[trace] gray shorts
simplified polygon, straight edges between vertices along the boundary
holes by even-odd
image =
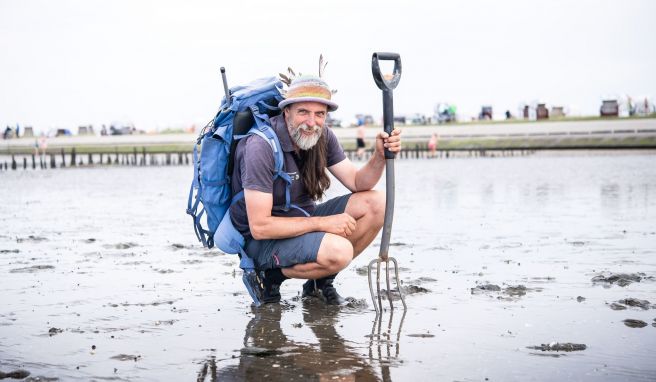
[[[316,262],[318,251],[325,232],[311,232],[295,237],[286,239],[250,240],[246,245],[245,252],[254,260],[256,268],[262,270],[274,268],[284,268],[293,266],[297,264]],[[329,200],[317,206],[314,212],[311,216],[327,216],[339,214],[344,212],[351,194],[346,194]]]

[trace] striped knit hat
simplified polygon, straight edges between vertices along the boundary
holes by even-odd
[[[293,79],[285,95],[285,99],[279,103],[279,107],[283,108],[289,104],[301,102],[317,102],[322,103],[328,106],[328,111],[334,111],[339,107],[335,102],[331,101],[332,92],[325,81],[318,77],[310,75],[303,75]]]

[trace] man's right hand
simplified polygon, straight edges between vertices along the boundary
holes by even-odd
[[[327,232],[335,234],[346,237],[350,236],[354,232],[356,228],[356,221],[353,217],[346,213],[341,213],[341,214],[326,216],[322,217],[321,226],[321,231]]]

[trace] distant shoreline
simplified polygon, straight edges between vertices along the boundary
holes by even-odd
[[[513,121],[507,122],[495,121],[471,123],[413,126],[397,126],[404,131],[403,136],[406,150],[425,150],[428,138],[435,132],[439,137],[438,150],[446,151],[471,150],[506,150],[637,149],[656,148],[656,118],[645,118],[593,119],[577,120]],[[151,153],[182,153],[191,151],[198,135],[190,133],[180,134],[144,134],[105,136],[86,135],[80,136],[63,136],[48,139],[47,154],[60,154],[63,149],[67,154],[74,148],[78,154],[95,153],[131,153],[135,151]],[[36,137],[0,140],[0,155],[31,155],[34,151],[34,144]],[[355,145],[356,128],[332,128],[345,150],[353,150]],[[366,130],[366,141],[370,148],[377,133],[382,130],[381,126],[368,126]]]

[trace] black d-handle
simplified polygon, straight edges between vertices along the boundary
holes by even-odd
[[[372,72],[374,80],[383,93],[383,127],[385,132],[390,136],[394,128],[393,92],[400,80],[401,74],[401,61],[399,53],[376,52],[372,56]],[[394,70],[392,76],[387,78],[380,72],[379,60],[394,60]],[[394,159],[396,155],[385,147],[384,153],[386,159]]]
[[[372,73],[377,86],[382,90],[392,90],[397,86],[401,76],[402,68],[400,56],[398,53],[378,52],[372,54]],[[394,69],[392,77],[388,79],[385,78],[380,69],[379,60],[394,60]]]

